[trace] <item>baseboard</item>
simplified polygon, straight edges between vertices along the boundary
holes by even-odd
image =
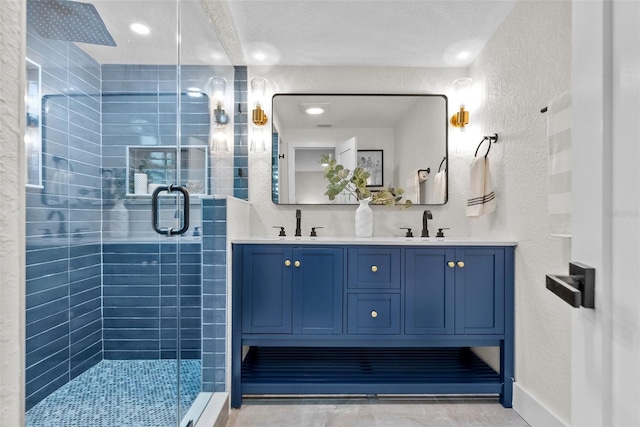
[[[570,425],[564,421],[545,406],[538,400],[524,389],[516,382],[513,388],[513,408],[531,427],[566,427]]]
[[[212,395],[197,422],[195,427],[225,427],[227,423],[229,414],[228,393],[226,392],[217,392]]]

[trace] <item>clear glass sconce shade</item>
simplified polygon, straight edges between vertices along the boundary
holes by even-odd
[[[263,105],[266,94],[267,86],[267,80],[263,78],[259,77],[251,78],[251,86],[252,96],[254,100],[255,105]]]
[[[220,130],[216,130],[212,137],[212,146],[214,152],[219,153],[227,153],[230,151],[226,132]]]
[[[210,96],[216,103],[216,105],[220,105],[224,106],[224,102],[226,94],[226,79],[219,77],[213,77],[209,79],[209,90]]]
[[[461,106],[464,106],[465,98],[469,96],[471,91],[472,83],[472,78],[461,78],[453,81],[453,86],[454,92],[458,101]]]
[[[250,148],[250,151],[254,153],[266,153],[266,144],[265,140],[266,134],[264,127],[254,126],[252,129],[252,136]]]

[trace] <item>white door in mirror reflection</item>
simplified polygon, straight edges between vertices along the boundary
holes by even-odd
[[[357,164],[357,137],[353,137],[338,145],[336,151],[336,157],[337,163],[343,165],[347,169],[353,171]],[[357,201],[349,194],[342,193],[336,197],[336,203],[340,204],[353,203]]]
[[[286,195],[288,200],[282,200],[283,203],[306,204],[323,204],[330,203],[329,199],[324,195],[328,182],[324,177],[324,166],[319,162],[323,156],[329,156],[336,159],[337,144],[333,142],[314,142],[298,141],[287,144],[283,139],[281,146],[288,154],[284,162],[279,165],[287,164],[285,168],[280,168],[281,176],[286,177],[286,185],[281,186],[281,195]]]

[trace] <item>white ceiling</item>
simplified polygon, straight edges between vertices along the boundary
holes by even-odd
[[[518,0],[466,1],[390,0],[181,0],[181,19],[182,43],[180,55],[182,64],[229,64],[229,57],[234,65],[370,66],[443,67],[465,67],[469,65]],[[93,1],[117,44],[116,48],[103,46],[78,44],[101,63],[175,64],[177,57],[176,41],[177,19],[176,1],[170,0],[98,0]],[[129,31],[129,24],[135,21],[147,24],[151,29],[149,36],[139,36]],[[208,14],[204,12],[201,2],[207,5]]]
[[[316,66],[396,66],[419,67],[466,67],[472,62],[495,30],[508,14],[516,1],[510,0],[478,1],[382,0],[270,0],[266,1],[230,1],[229,5],[235,26],[247,63],[251,65],[266,64]]]

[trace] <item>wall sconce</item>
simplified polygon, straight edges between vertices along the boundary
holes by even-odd
[[[252,119],[253,123],[257,126],[262,126],[266,124],[268,120],[267,116],[262,107],[264,103],[265,98],[266,94],[267,80],[263,78],[259,77],[251,78],[251,89],[255,107],[252,112]]]
[[[224,109],[225,105],[226,85],[226,79],[219,77],[213,77],[209,79],[211,98],[213,106],[213,121],[218,128],[225,126],[229,123],[229,116]]]
[[[464,98],[469,96],[472,80],[471,78],[462,78],[454,81],[454,92],[458,101],[460,102],[460,107],[459,111],[452,116],[450,120],[451,125],[455,127],[461,128],[462,131],[466,125],[469,124],[469,112],[465,110]]]

